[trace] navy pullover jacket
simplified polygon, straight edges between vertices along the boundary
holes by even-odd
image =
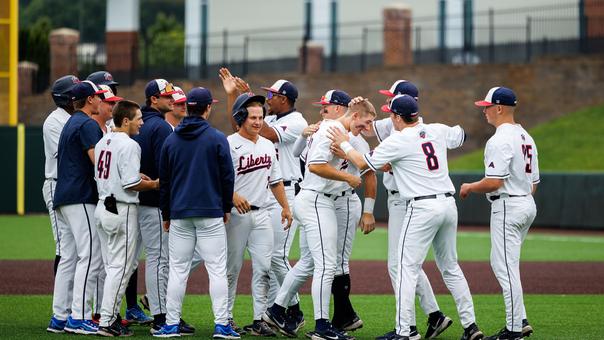
[[[155,109],[146,106],[141,109],[144,123],[138,134],[132,138],[141,146],[141,161],[140,172],[148,176],[153,180],[159,178],[159,166],[161,150],[165,140],[173,131],[169,123],[166,122],[162,113]],[[158,191],[153,190],[149,191],[144,191],[139,193],[140,205],[155,207],[159,207],[159,195]]]
[[[164,220],[197,217],[216,218],[230,212],[233,207],[234,173],[228,141],[223,133],[210,126],[208,122],[199,116],[187,116],[166,140],[161,153],[160,168],[160,208]]]

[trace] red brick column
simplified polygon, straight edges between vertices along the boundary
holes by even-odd
[[[600,0],[585,0],[584,4],[585,15],[587,18],[587,34],[588,38],[599,38],[604,37],[604,3]]]
[[[307,59],[306,74],[320,74],[323,70],[323,53],[324,49],[322,44],[310,41],[307,44]],[[299,68],[300,72],[303,72],[303,56],[304,46],[301,46],[299,52]]]
[[[38,64],[31,62],[27,61],[23,61],[18,63],[18,92],[19,96],[31,96],[34,92],[34,87],[35,81],[39,67],[38,68]]]
[[[385,66],[396,66],[409,65],[413,63],[411,41],[411,19],[412,13],[410,7],[402,4],[398,5],[392,5],[384,8],[383,13],[383,28],[384,50],[383,57]]]
[[[138,43],[138,32],[134,31],[130,31],[128,32],[106,32],[106,44],[107,62],[106,69],[111,72],[115,79],[124,84],[132,84],[135,79],[135,73],[138,66],[138,52],[139,48]]]
[[[77,49],[79,41],[79,32],[75,30],[66,28],[61,28],[51,31],[49,36],[50,52],[50,78],[51,84],[55,80],[65,75],[72,74],[78,74]]]

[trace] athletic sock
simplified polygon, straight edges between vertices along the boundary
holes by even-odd
[[[338,276],[335,276],[332,283],[331,292],[333,296],[333,302],[334,310],[333,314],[332,323],[337,326],[340,326],[341,322],[343,322],[345,316],[344,312],[342,308],[343,302],[343,294],[342,275]]]
[[[286,311],[286,308],[277,304],[278,303],[274,303],[271,307],[272,310],[279,315],[284,315]]]
[[[166,314],[162,313],[160,314],[154,315],[154,322],[153,322],[155,325],[162,326],[166,323]]]
[[[55,255],[54,268],[54,273],[53,277],[55,277],[57,272],[58,266],[61,259],[61,256],[57,255]]]
[[[329,322],[327,319],[317,319],[316,322],[315,330],[318,331],[322,331],[328,328]]]
[[[336,283],[337,290],[334,291],[334,285],[332,285],[332,292],[334,295],[334,325],[338,322],[347,322],[352,320],[356,315],[356,314],[350,300],[351,283],[349,274],[344,274],[334,278],[334,283]]]
[[[137,307],[137,289],[138,269],[135,269],[130,278],[125,292],[125,295],[127,307],[129,309]]]
[[[436,322],[443,314],[440,310],[433,312],[429,314],[429,322],[432,323]]]

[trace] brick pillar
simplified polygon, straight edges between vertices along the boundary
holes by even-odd
[[[138,66],[138,53],[139,49],[138,42],[138,32],[134,31],[129,31],[127,32],[106,32],[106,46],[107,60],[106,69],[112,74],[114,78],[122,84],[132,84],[135,79],[135,72]]]
[[[77,52],[77,48],[79,41],[79,32],[75,30],[66,28],[60,28],[58,29],[52,30],[49,36],[50,52],[50,76],[51,84],[55,80],[67,74],[78,74]]]
[[[306,70],[307,74],[320,74],[323,70],[323,55],[324,49],[323,45],[317,42],[309,41],[307,44],[307,66]],[[299,50],[299,69],[301,73],[303,70],[303,62],[303,46],[301,46]]]
[[[33,94],[35,90],[34,88],[35,82],[39,68],[37,64],[32,62],[27,61],[23,61],[18,63],[18,92],[19,96],[29,96]]]
[[[587,38],[600,38],[604,37],[604,5],[601,0],[585,0],[584,5],[585,16],[587,17]]]
[[[411,19],[412,13],[409,6],[402,4],[386,6],[383,11],[383,28],[384,50],[383,57],[385,66],[398,66],[409,65],[413,63],[411,41]]]

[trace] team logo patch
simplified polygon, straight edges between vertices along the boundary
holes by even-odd
[[[74,76],[72,76],[71,79],[73,84],[76,84],[80,82],[78,78]]]
[[[426,134],[425,131],[420,131],[419,135],[421,139],[425,138]]]
[[[114,80],[113,79],[112,75],[111,74],[106,72],[105,74],[104,72],[104,76],[105,80],[110,81]]]
[[[106,143],[108,145],[111,143],[111,139],[108,139]]]
[[[490,168],[495,168],[494,163],[492,162],[487,166]]]
[[[524,135],[525,134],[521,134],[521,138],[524,142],[526,139]]]
[[[285,126],[281,126],[281,127],[283,130],[284,131],[285,131],[287,127]]]

